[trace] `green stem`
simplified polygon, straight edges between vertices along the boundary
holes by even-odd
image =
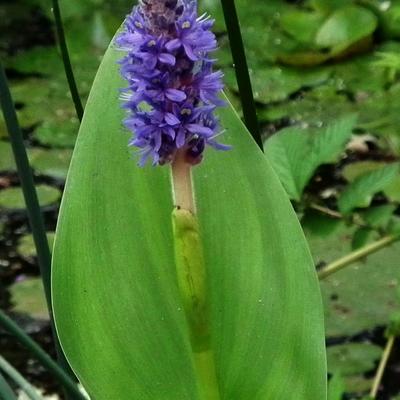
[[[82,400],[86,400],[85,396],[80,391],[75,383],[71,378],[57,363],[53,361],[51,357],[33,340],[10,318],[0,309],[0,325],[14,337],[32,353],[38,360],[63,386],[67,392],[71,395],[73,399]]]
[[[263,150],[263,143],[260,133],[257,115],[247,61],[246,57],[236,8],[234,0],[221,0],[225,21],[228,33],[232,56],[234,64],[241,102],[243,111],[244,119],[246,126],[261,150]]]
[[[16,400],[16,397],[10,386],[8,384],[4,377],[0,373],[0,400]]]
[[[15,368],[6,360],[0,355],[0,369],[14,381],[27,395],[31,400],[44,400],[42,396],[38,392]]]
[[[51,294],[51,255],[47,239],[45,228],[30,166],[23,140],[22,133],[18,121],[14,105],[8,85],[6,76],[2,65],[0,62],[0,102],[3,112],[19,176],[26,205],[28,217],[33,236],[36,249],[39,266],[44,287],[47,305],[49,312],[53,336],[58,359],[63,368],[73,376],[68,364],[62,352],[55,330],[52,313]]]
[[[39,265],[41,269],[41,275],[43,280],[47,303],[49,310],[51,309],[50,278],[51,257],[42,216],[36,192],[32,173],[24,144],[21,130],[19,126],[16,113],[4,70],[0,63],[0,100],[12,147],[18,171],[26,204],[29,220],[35,243]]]
[[[400,239],[399,235],[391,235],[383,237],[383,238],[365,246],[329,264],[318,272],[318,276],[321,281],[336,272],[339,271],[347,266],[364,258],[369,255],[374,253],[387,246]]]
[[[376,399],[377,394],[387,365],[389,359],[394,346],[395,340],[396,339],[394,335],[390,335],[388,339],[381,359],[375,376],[370,394],[371,399]]]
[[[52,0],[52,9],[55,21],[59,46],[64,66],[64,68],[70,91],[75,108],[78,119],[82,122],[83,114],[83,108],[74,76],[70,59],[63,26],[60,9],[59,5],[58,0]]]
[[[175,260],[178,285],[189,331],[194,365],[198,379],[200,395],[203,400],[219,400],[220,397],[210,333],[209,306],[207,298],[206,270],[202,242],[195,210],[195,203],[191,178],[191,166],[185,162],[184,151],[179,151],[172,165],[172,174],[175,208],[172,214],[173,229],[175,250]]]

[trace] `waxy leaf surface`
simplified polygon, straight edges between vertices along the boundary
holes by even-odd
[[[93,400],[123,399],[148,400],[199,400],[188,335],[176,282],[171,219],[172,202],[168,167],[137,167],[127,148],[128,137],[122,127],[123,112],[118,101],[118,89],[123,86],[116,62],[122,55],[111,47],[105,55],[90,95],[72,161],[61,209],[53,255],[53,303],[58,334],[68,359]],[[283,188],[265,157],[253,141],[232,107],[228,106],[219,112],[225,132],[222,140],[234,147],[228,152],[208,151],[202,165],[195,168],[194,182],[208,274],[211,309],[212,335],[221,399],[239,400],[322,400],[326,398],[326,367],[322,309],[319,288],[310,254],[298,221]]]

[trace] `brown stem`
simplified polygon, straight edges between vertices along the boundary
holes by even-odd
[[[172,173],[172,177],[174,200],[173,198],[175,207],[189,211],[193,214],[195,214],[196,210],[194,198],[194,193],[192,183],[191,171],[192,165],[186,161],[186,149],[181,149],[177,151],[171,166]]]

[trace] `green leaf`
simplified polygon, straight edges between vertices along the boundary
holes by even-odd
[[[305,187],[313,175],[315,171],[321,164],[334,162],[344,149],[345,145],[350,138],[356,120],[354,115],[348,115],[333,123],[323,130],[307,131],[297,127],[293,127],[284,129],[269,139],[265,143],[265,148],[266,154],[291,199],[300,200],[302,194]]]
[[[346,7],[340,8],[331,14],[331,15],[320,28],[316,36],[316,44],[323,48],[332,48],[335,53],[343,50],[354,44],[362,39],[372,35],[378,24],[377,17],[369,10],[360,6],[350,5]]]
[[[372,236],[376,235],[376,232],[375,232],[371,229],[367,227],[359,227],[355,232],[352,239],[352,250],[355,250],[367,244],[371,237]]]
[[[383,348],[368,342],[360,343],[346,343],[327,347],[328,365],[328,370],[333,376],[329,383],[328,390],[328,400],[330,400],[331,394],[336,399],[341,400],[344,392],[362,392],[371,387],[371,381],[364,378],[365,374],[374,371],[375,367],[383,352]]]
[[[71,157],[72,157],[72,151],[68,149],[57,149],[53,150],[38,148],[33,148],[28,150],[29,160],[32,167],[37,174],[41,174],[64,180],[66,177]]]
[[[312,43],[319,28],[324,19],[324,15],[320,13],[312,12],[307,12],[296,9],[293,9],[283,14],[280,22],[283,29],[296,40],[307,44]]]
[[[342,171],[342,175],[348,182],[352,182],[359,177],[365,173],[375,171],[386,166],[387,163],[380,161],[365,160],[367,161],[360,161],[348,164],[344,167]]]
[[[5,223],[0,220],[0,239],[3,238],[3,235],[5,227]]]
[[[344,222],[343,219],[333,218],[322,214],[316,211],[311,210],[307,210],[301,221],[303,229],[312,235],[319,237],[328,237],[334,234],[343,227]]]
[[[336,372],[332,377],[329,382],[328,389],[328,400],[342,400],[343,395],[345,391],[345,388],[343,380],[340,374],[341,373]]]
[[[370,208],[362,214],[362,216],[366,223],[374,227],[379,228],[386,229],[395,210],[398,206],[390,204],[386,204],[388,205],[384,205]]]
[[[349,164],[343,169],[342,174],[349,182],[353,182],[356,178],[368,172],[378,170],[388,165],[386,162],[380,161],[372,161],[369,160],[365,161],[361,161]],[[384,188],[384,192],[390,201],[396,202],[400,202],[400,174],[393,181]]]
[[[385,166],[382,168],[364,174],[355,179],[344,191],[339,198],[338,205],[341,212],[347,214],[357,207],[368,207],[370,204],[374,194],[385,189],[388,186],[398,177],[399,171],[399,163],[394,163]]]
[[[11,146],[10,144],[6,142],[0,141],[0,171],[2,171],[15,170],[16,168]]]
[[[347,0],[310,0],[310,5],[316,9],[317,10],[321,12],[329,13],[336,9],[340,8],[347,5],[350,2]]]
[[[2,208],[11,210],[18,209],[25,209],[25,202],[21,187],[12,187],[0,191],[0,210]],[[43,206],[51,205],[60,199],[61,193],[58,189],[47,185],[42,184],[36,186],[36,189],[40,205]]]
[[[33,236],[32,234],[27,234],[23,236],[18,240],[17,252],[21,257],[30,261],[36,256],[36,249],[34,241]],[[49,244],[50,249],[52,248],[54,240],[54,232],[47,232],[47,237]]]
[[[373,370],[375,366],[375,362],[380,359],[382,352],[382,348],[370,343],[347,343],[339,345],[331,346],[327,348],[328,366],[328,371],[333,372],[340,369],[342,376],[353,375],[363,373]]]
[[[329,71],[320,68],[316,68],[312,70],[301,70],[293,68],[285,67],[268,66],[268,67],[259,68],[250,71],[252,83],[255,88],[254,95],[255,100],[264,103],[268,103],[282,101],[286,99],[292,94],[295,93],[304,87],[313,87],[321,84],[327,81],[330,75]],[[236,82],[232,85],[236,86]]]
[[[120,129],[123,116],[118,99],[118,89],[123,86],[116,62],[122,55],[111,47],[106,54],[89,98],[68,177],[56,235],[53,264],[53,304],[58,334],[69,361],[92,398],[97,400],[114,398],[150,400],[198,399],[191,351],[175,276],[171,219],[172,206],[168,168],[137,168],[127,149],[128,136]],[[269,163],[257,147],[232,108],[228,107],[218,111],[226,133],[223,139],[234,146],[230,152],[208,151],[203,164],[193,171],[209,283],[211,314],[211,330],[221,397],[233,400],[320,400],[326,398],[326,379],[324,341],[319,290],[312,261],[294,211]]]
[[[326,332],[328,337],[335,337],[352,336],[373,328],[379,325],[386,326],[393,313],[400,309],[400,299],[398,295],[398,281],[400,281],[400,270],[398,266],[398,256],[400,249],[400,243],[396,242],[374,254],[334,274],[321,282],[321,287],[325,305]],[[351,251],[351,241],[355,228],[350,229],[343,226],[340,232],[328,237],[319,237],[315,235],[307,235],[308,241],[314,257],[315,264],[328,263],[346,255]],[[366,308],[366,298],[369,302]],[[355,291],[355,281],[357,287]]]
[[[28,315],[33,318],[45,320],[49,319],[43,285],[41,278],[27,278],[25,279],[14,283],[9,287],[10,295],[11,295],[12,311]]]

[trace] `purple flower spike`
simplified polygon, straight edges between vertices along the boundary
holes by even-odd
[[[124,31],[120,33],[116,39],[117,47],[128,53],[120,62],[122,75],[128,83],[128,87],[122,90],[121,99],[125,101],[123,106],[129,113],[123,124],[134,134],[129,145],[139,147],[141,156],[139,165],[143,166],[150,157],[154,165],[162,165],[173,161],[177,149],[186,149],[186,160],[193,165],[201,161],[205,147],[209,145],[219,150],[226,150],[230,147],[218,143],[215,139],[220,130],[218,120],[214,114],[215,107],[225,104],[218,97],[223,88],[222,71],[213,72],[213,61],[209,56],[217,47],[215,35],[210,31],[214,21],[205,15],[197,17],[197,1],[171,0],[141,0],[125,20]]]

